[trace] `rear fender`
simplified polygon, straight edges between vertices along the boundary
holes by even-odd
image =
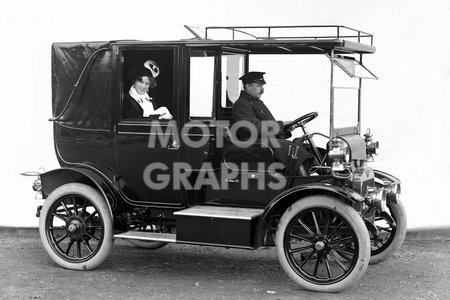
[[[46,197],[54,190],[60,186],[69,183],[81,183],[86,184],[94,188],[100,192],[105,200],[107,201],[111,211],[111,217],[112,215],[112,211],[117,205],[118,196],[111,181],[99,170],[87,169],[84,165],[80,164],[75,167],[55,169],[40,175],[44,197]]]
[[[257,229],[255,239],[255,248],[268,244],[267,238],[268,234],[271,230],[276,230],[276,225],[272,221],[274,217],[281,216],[288,207],[298,200],[307,196],[314,195],[330,195],[353,207],[358,211],[362,211],[364,203],[364,199],[361,195],[350,189],[325,183],[312,183],[314,184],[309,184],[292,187],[292,188],[285,191],[272,200],[266,208],[260,218]]]

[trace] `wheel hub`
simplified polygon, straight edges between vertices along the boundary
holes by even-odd
[[[321,251],[324,250],[326,245],[324,241],[320,241],[316,242],[314,246],[317,251]]]
[[[85,224],[82,219],[81,219],[77,217],[73,217],[68,220],[66,226],[67,236],[68,234],[69,238],[73,240],[77,240],[81,238],[85,233],[86,232],[86,228]]]

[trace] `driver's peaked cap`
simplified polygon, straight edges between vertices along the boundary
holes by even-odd
[[[249,72],[239,78],[241,81],[242,79],[243,84],[256,83],[262,84],[266,84],[266,80],[265,82],[263,75],[265,74],[265,72],[261,72],[251,71],[253,72]]]

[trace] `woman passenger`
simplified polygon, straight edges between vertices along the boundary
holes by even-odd
[[[159,74],[159,68],[153,61],[147,60],[143,66],[133,69],[134,79],[128,93],[125,94],[123,104],[123,110],[124,118],[145,118],[165,120],[169,120],[173,118],[169,111],[166,107],[160,107],[158,108],[153,98],[149,95],[149,91],[154,89],[156,86],[156,78]]]

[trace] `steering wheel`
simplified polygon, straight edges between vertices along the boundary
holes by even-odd
[[[317,117],[319,113],[315,112],[311,112],[300,117],[284,125],[284,131],[286,132],[294,129],[300,126],[302,127],[307,123],[311,121]]]

